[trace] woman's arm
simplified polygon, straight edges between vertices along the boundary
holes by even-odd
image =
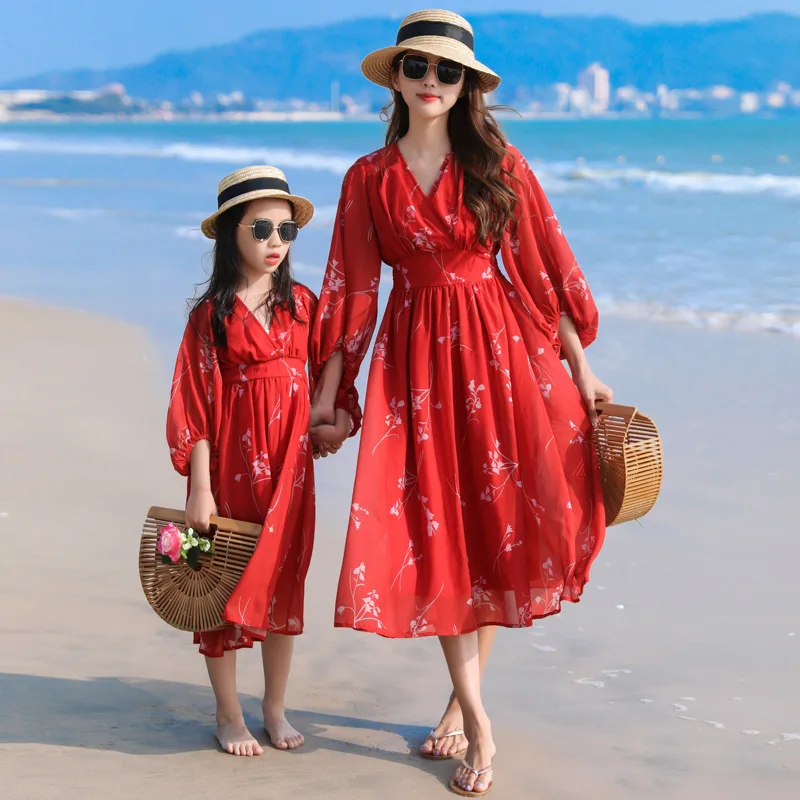
[[[600,381],[593,373],[590,367],[574,323],[568,315],[562,315],[559,321],[558,330],[562,356],[567,361],[573,381],[578,389],[585,404],[591,422],[593,426],[597,424],[597,414],[595,406],[598,401],[613,402],[613,393],[612,389]]]

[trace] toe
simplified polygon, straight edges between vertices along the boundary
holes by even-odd
[[[461,736],[452,736],[447,738],[440,744],[440,751],[442,755],[448,756],[456,752],[461,748],[458,744]]]
[[[433,736],[429,735],[423,744],[420,746],[419,751],[422,754],[426,755],[430,755],[434,752],[435,742]]]

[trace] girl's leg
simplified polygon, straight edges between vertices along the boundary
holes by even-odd
[[[206,657],[207,669],[216,700],[216,718],[217,724],[215,735],[223,749],[234,755],[246,756],[259,755],[264,751],[250,733],[245,724],[236,689],[236,650],[229,650],[224,653],[223,657],[215,658]]]
[[[443,738],[439,738],[452,731],[463,730],[463,714],[454,690],[453,690],[441,720],[434,730],[434,735],[439,739],[434,746],[433,737],[429,736],[420,748],[420,753],[427,755],[431,754],[445,756],[456,754],[466,749],[468,743],[465,735],[460,735]],[[482,675],[497,632],[497,626],[487,626],[478,629],[479,668]]]
[[[481,677],[477,632],[456,636],[439,636],[453,683],[455,694],[463,713],[464,729],[469,741],[465,761],[477,770],[483,770],[491,765],[495,752],[490,721],[483,706],[480,690]],[[486,792],[492,779],[491,772],[487,772],[479,777],[461,764],[454,774],[454,781],[466,790],[481,792]]]
[[[262,646],[262,655],[265,683],[265,692],[262,706],[264,717],[264,726],[272,743],[276,748],[284,750],[297,748],[304,743],[304,737],[290,725],[285,716],[285,696],[293,651],[294,637],[269,632]]]

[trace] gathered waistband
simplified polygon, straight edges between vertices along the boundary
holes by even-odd
[[[278,378],[306,379],[306,364],[302,359],[295,357],[284,357],[250,364],[232,365],[221,366],[220,371],[223,384],[240,383],[261,379]]]
[[[399,290],[405,290],[430,286],[440,286],[455,285],[493,279],[498,273],[495,258],[489,253],[479,253],[469,250],[456,250],[425,253],[405,258],[393,266],[394,287]]]

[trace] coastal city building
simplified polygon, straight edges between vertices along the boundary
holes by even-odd
[[[632,85],[614,86],[611,73],[600,63],[594,62],[576,76],[576,85],[560,81],[551,85],[518,88],[511,105],[526,117],[547,116],[568,116],[582,118],[602,116],[722,116],[764,114],[800,114],[800,91],[784,81],[777,81],[766,91],[738,91],[730,86],[716,85],[705,88],[675,88],[660,83],[653,93]],[[61,92],[32,89],[0,91],[0,121],[54,117],[66,115],[149,116],[162,119],[214,115],[242,118],[270,118],[281,115],[302,118],[360,117],[373,114],[377,109],[367,100],[343,94],[339,80],[332,80],[329,100],[312,102],[300,97],[278,100],[267,97],[249,97],[238,89],[206,96],[195,90],[181,101],[147,100],[129,96],[121,83],[86,91]],[[492,96],[490,102],[510,102],[506,97]]]

